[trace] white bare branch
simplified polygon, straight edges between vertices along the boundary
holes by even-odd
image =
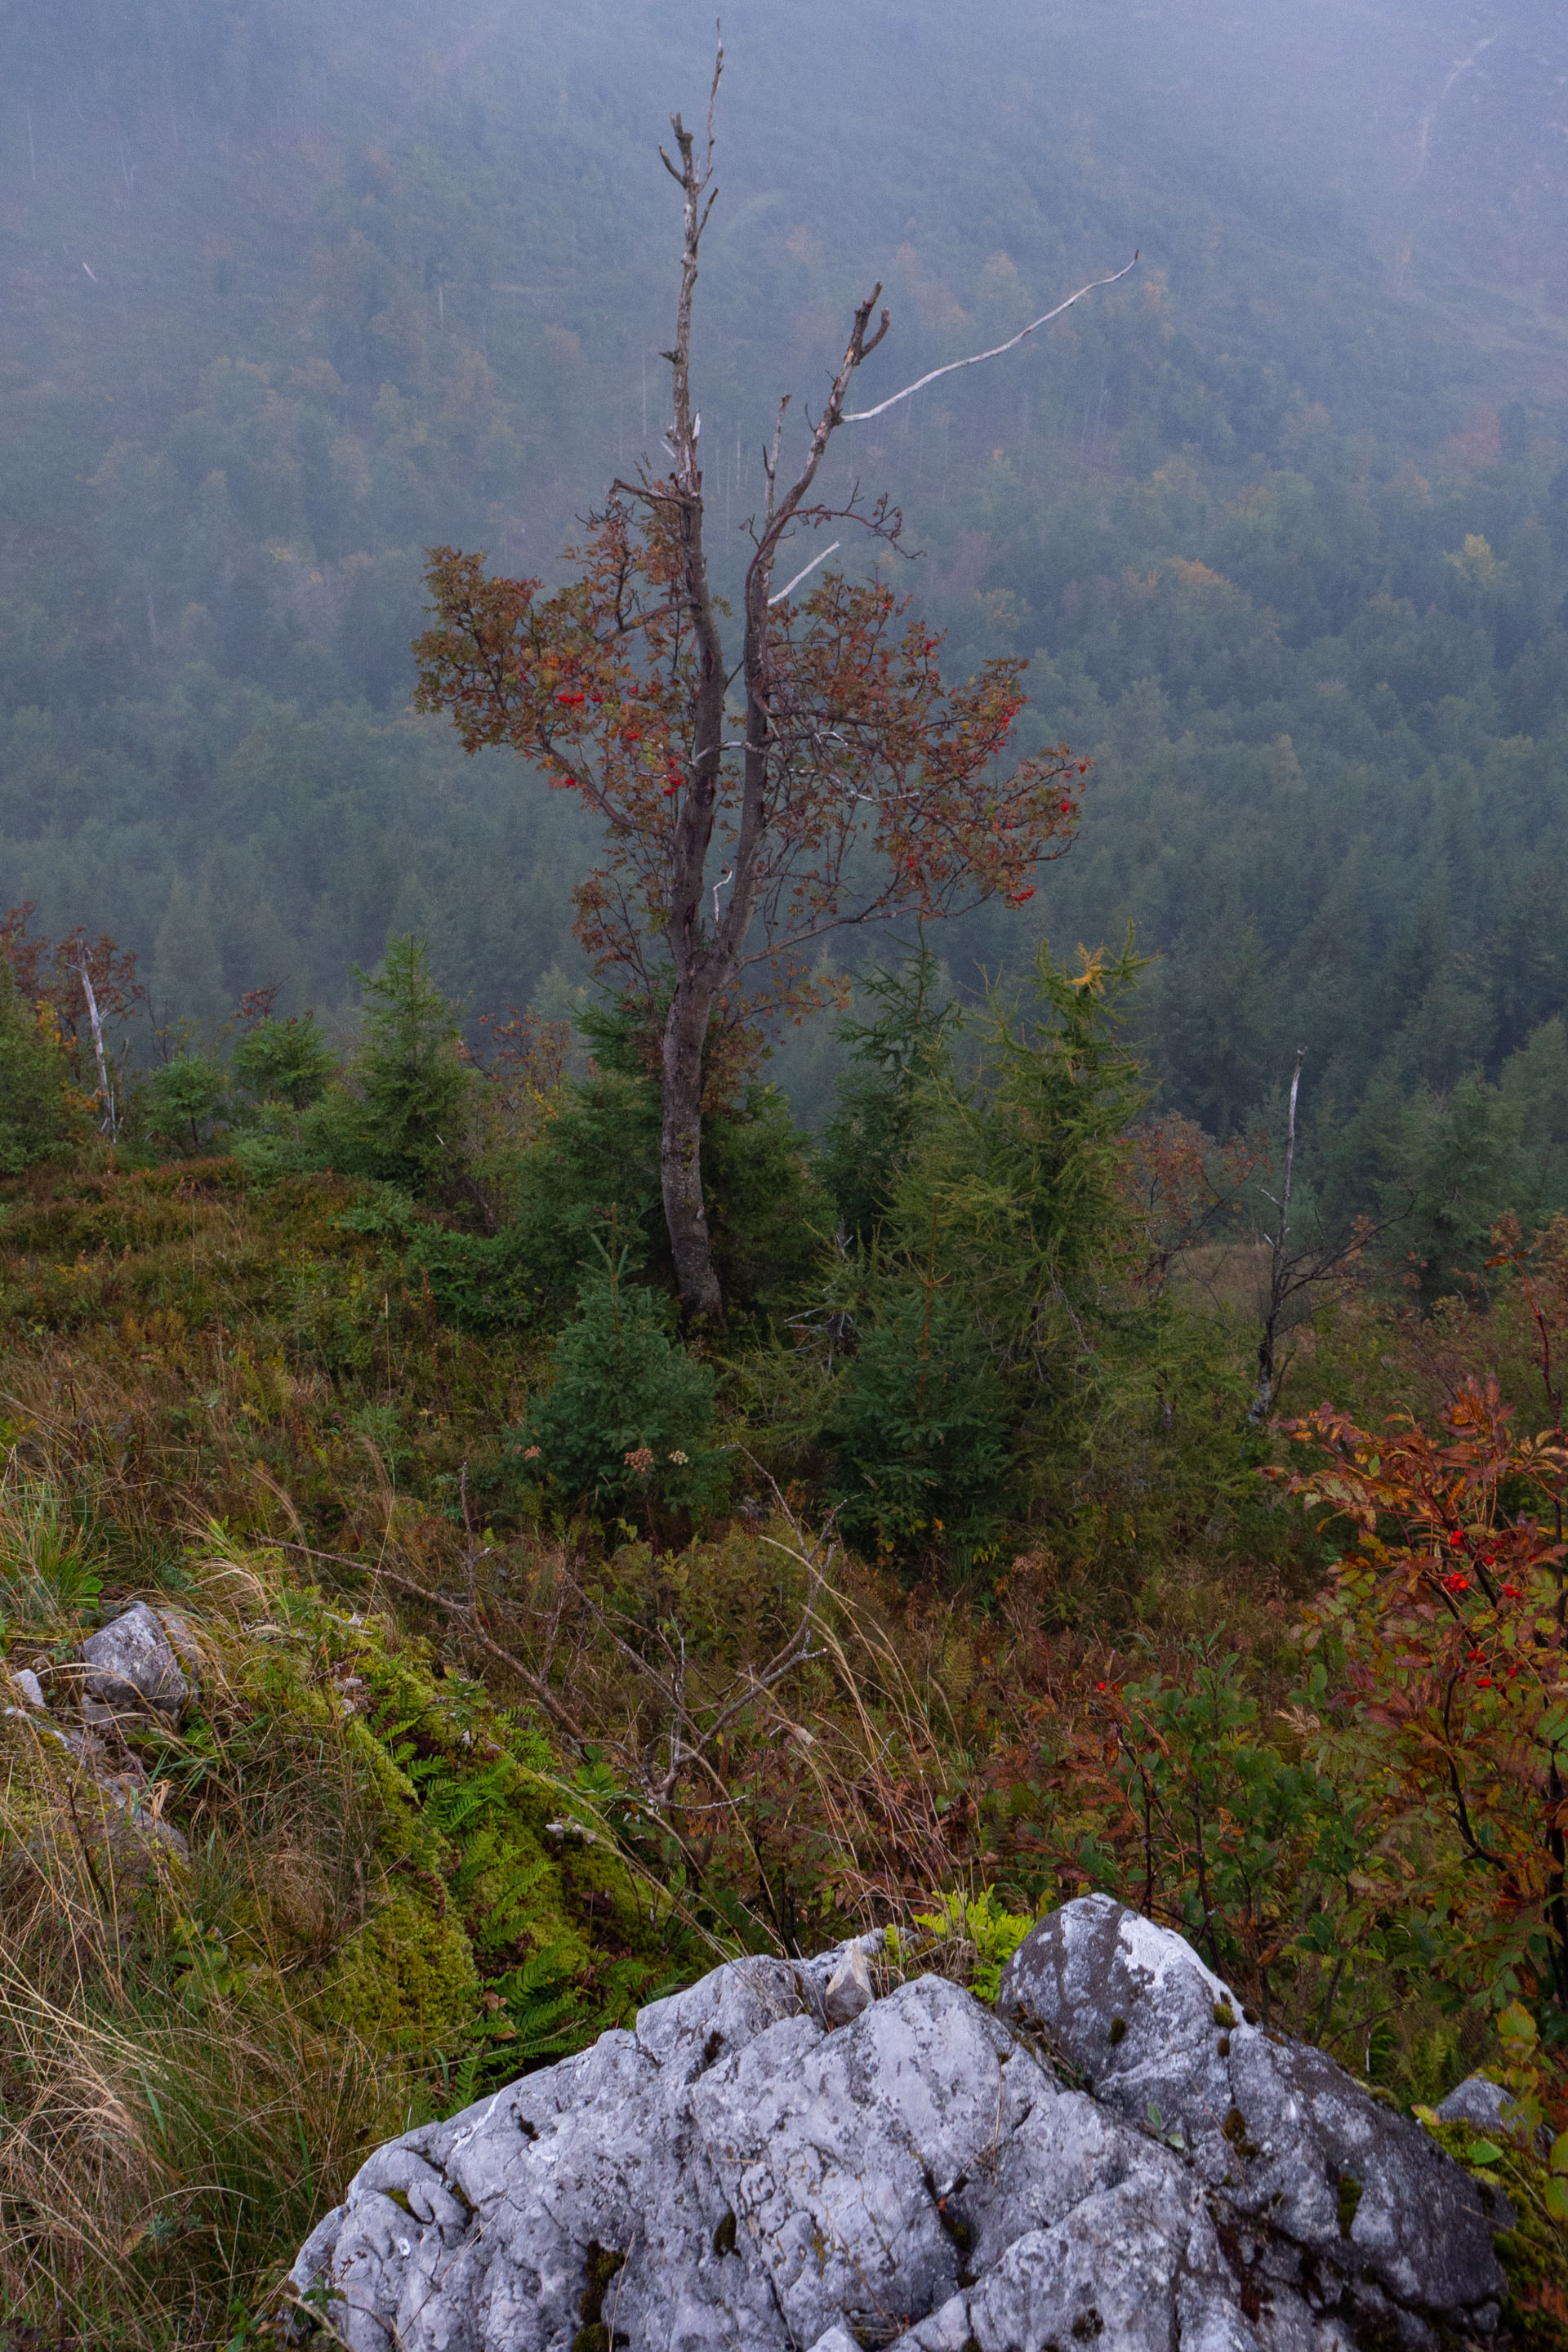
[[[845,424],[869,421],[949,373],[972,366],[1007,352],[1093,291],[1116,283],[1136,266],[1140,256],[1136,250],[1132,261],[1116,273],[1082,287],[1066,299],[999,346],[938,367],[875,406],[863,411],[845,412],[840,421]]]
[[[90,972],[90,960],[85,935],[79,932],[77,939],[78,970],[83,986],[100,1080],[100,1097],[106,1112],[100,1129],[113,1140],[118,1135],[117,1106],[107,1064],[100,1011]]]
[[[770,596],[767,601],[770,608],[785,600],[811,572],[840,546],[841,542],[837,540],[822,551],[782,589]]]

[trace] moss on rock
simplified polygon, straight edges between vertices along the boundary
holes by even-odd
[[[1472,2175],[1486,2199],[1507,2200],[1515,2218],[1513,2228],[1499,2232],[1494,2243],[1511,2294],[1504,2316],[1504,2342],[1534,2352],[1568,2352],[1568,2230],[1552,2217],[1545,2203],[1548,2168],[1536,2155],[1501,2134],[1482,2133],[1468,2122],[1442,2123],[1417,2109],[1433,2139]]]

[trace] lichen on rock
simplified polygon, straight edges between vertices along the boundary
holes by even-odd
[[[825,2002],[849,1948],[805,1962],[735,1960],[578,2054],[379,2149],[300,2253],[292,2283],[353,2351],[548,2351],[574,2343],[682,2346],[684,2352],[836,2352],[875,2345],[894,2352],[1037,2352],[1090,2343],[1163,2352],[1175,2341],[1210,2352],[1343,2352],[1369,2339],[1415,2348],[1493,2329],[1507,2289],[1478,2188],[1416,2126],[1394,2117],[1320,2053],[1245,2025],[1232,2027],[1231,2095],[1212,2113],[1215,2004],[1231,1997],[1184,1941],[1103,1898],[1088,1898],[1045,1920],[1008,1963],[997,2013],[941,1977],[910,1979],[835,2025]],[[1069,2087],[1047,2053],[1054,2042],[1093,2088]],[[1169,2113],[1134,2108],[1157,2074]]]

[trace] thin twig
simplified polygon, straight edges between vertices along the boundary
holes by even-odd
[[[345,1556],[272,1537],[266,1539],[271,1546],[344,1565],[373,1578],[382,1578],[406,1593],[439,1609],[458,1622],[484,1650],[519,1677],[554,1722],[580,1749],[586,1749],[592,1743],[544,1679],[512,1653],[491,1638],[466,1602],[432,1591],[381,1563],[374,1567]]]

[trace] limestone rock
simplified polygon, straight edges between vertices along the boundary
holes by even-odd
[[[89,1843],[104,1844],[111,1855],[116,1874],[126,1885],[139,1885],[161,1861],[181,1864],[189,1861],[189,1842],[174,1824],[164,1822],[146,1801],[144,1787],[129,1776],[107,1775],[79,1783],[76,1798],[76,1821],[80,1832]]]
[[[1468,2076],[1440,2103],[1435,2112],[1443,2123],[1466,2122],[1481,2132],[1524,2143],[1528,2138],[1528,2128],[1521,2122],[1505,2122],[1503,2111],[1512,2104],[1512,2095],[1505,2087],[1479,2074]],[[1536,2150],[1543,2156],[1550,2152],[1555,2136],[1549,2125],[1539,2126],[1536,2136]]]
[[[10,1680],[26,1707],[36,1710],[44,1710],[46,1703],[42,1687],[37,1674],[27,1667],[11,1670]]]
[[[1197,2175],[1223,2196],[1238,2221],[1268,2227],[1268,2273],[1307,2291],[1333,2278],[1345,2309],[1398,2326],[1405,2341],[1422,2343],[1424,2326],[1474,2326],[1507,2292],[1490,2238],[1505,2217],[1485,2213],[1479,2189],[1416,2125],[1384,2108],[1321,2051],[1262,2028],[1186,1942],[1103,1895],[1068,1903],[1033,1931],[1004,1969],[997,2014],[1037,2032],[1106,2109],[1179,2144]]]
[[[823,2006],[825,2021],[832,2028],[848,2023],[870,2005],[873,1996],[868,1964],[863,1944],[858,1939],[846,1946],[843,1956],[824,1989]]]
[[[1480,2074],[1473,2074],[1465,2078],[1435,2109],[1439,2120],[1446,2123],[1463,2121],[1487,2130],[1500,2127],[1502,2110],[1511,2096],[1503,2086]]]
[[[191,1697],[191,1688],[159,1613],[145,1603],[138,1601],[82,1642],[81,1655],[86,1667],[84,1712],[93,1720],[95,1707],[109,1715],[144,1708],[177,1719]]]
[[[1263,2035],[1237,2080],[1265,2128],[1285,2129],[1285,2097],[1297,2100],[1294,2148],[1207,2126],[1215,2007],[1228,1996],[1180,1938],[1074,1905],[1026,1943],[1008,1974],[1012,2024],[942,1979],[921,1978],[830,2026],[828,1988],[859,1983],[848,1946],[808,1962],[733,1961],[582,2053],[377,2150],[302,2250],[292,2276],[302,2315],[319,2308],[352,2352],[1035,2352],[1089,2345],[1192,2352],[1347,2352],[1371,2322],[1388,2344],[1435,2346],[1440,2331],[1485,2333],[1504,2291],[1475,2189],[1460,2169],[1337,2072],[1331,2083]],[[1168,2013],[1174,2044],[1166,2068],[1142,2030],[1122,2075],[1104,2062],[1134,2042],[1109,2030],[1141,2001]],[[1034,1999],[1059,2007],[1067,1983],[1102,2078],[1080,2086],[1064,2021],[1048,2028]],[[1363,2163],[1362,2195],[1341,2235],[1346,2196],[1321,2167],[1340,2148]],[[1136,2104],[1153,2068],[1169,2107],[1157,2134]],[[1290,2229],[1275,2225],[1274,2194],[1281,2192]],[[1372,2177],[1384,2153],[1394,2168],[1389,2185]],[[1265,2084],[1289,2084],[1268,2109]]]

